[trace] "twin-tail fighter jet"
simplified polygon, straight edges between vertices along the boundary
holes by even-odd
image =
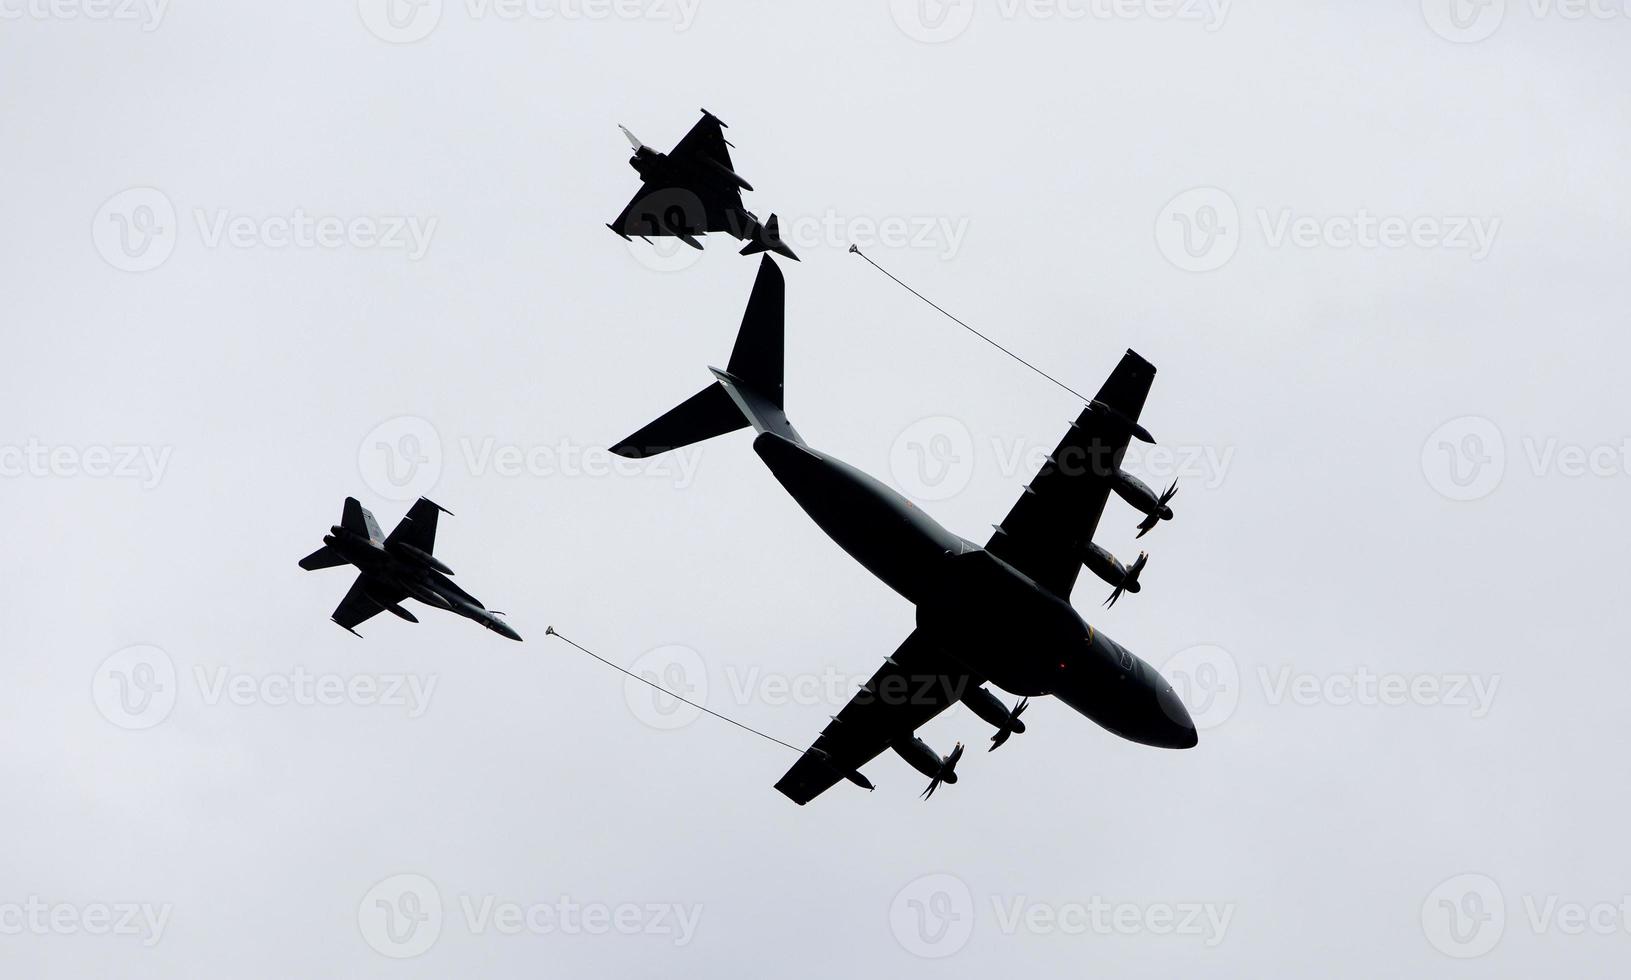
[[[522,638],[495,613],[451,580],[453,570],[433,555],[439,513],[452,513],[422,497],[388,536],[382,534],[374,516],[354,498],[345,499],[341,524],[332,527],[321,548],[299,561],[300,567],[309,571],[345,565],[357,566],[361,573],[334,612],[332,620],[357,636],[356,627],[384,610],[412,623],[419,620],[400,604],[408,598],[464,616],[505,637],[518,641]]]
[[[785,278],[767,255],[763,261],[729,363],[708,387],[619,444],[613,451],[627,457],[645,457],[749,426],[757,432],[752,447],[791,496],[840,547],[916,606],[916,628],[855,695],[775,787],[801,806],[841,780],[872,788],[860,767],[890,748],[932,781],[924,795],[955,781],[961,745],[943,758],[916,736],[916,729],[958,701],[995,729],[992,749],[1023,730],[1024,699],[1009,710],[987,684],[1026,699],[1051,694],[1123,739],[1159,747],[1188,748],[1197,744],[1197,731],[1175,690],[1152,667],[1084,620],[1069,602],[1079,571],[1084,565],[1121,593],[1136,591],[1142,560],[1128,568],[1092,540],[1112,490],[1156,521],[1172,516],[1166,502],[1120,468],[1129,440],[1153,441],[1138,419],[1156,371],[1130,349],[983,547],[948,531],[884,483],[806,444],[790,423],[783,407]]]
[[[664,154],[644,144],[625,127],[619,127],[635,149],[629,162],[644,182],[633,200],[607,227],[628,241],[633,236],[672,236],[697,249],[703,248],[696,236],[712,232],[725,232],[747,243],[739,254],[746,255],[770,251],[797,261],[797,256],[780,238],[778,221],[774,213],[765,224],[743,206],[741,190],[752,190],[751,185],[734,171],[722,122],[704,108],[703,116],[669,153]]]

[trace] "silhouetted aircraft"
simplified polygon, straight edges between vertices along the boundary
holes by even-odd
[[[711,232],[724,232],[747,242],[740,255],[772,251],[797,261],[797,255],[780,239],[778,219],[774,214],[763,224],[743,206],[740,191],[753,189],[749,183],[734,172],[721,121],[704,109],[703,117],[667,155],[641,143],[627,128],[619,126],[635,149],[629,162],[644,182],[638,194],[608,227],[626,240],[631,236],[674,236],[696,249],[703,248],[695,236]]]
[[[1024,699],[1010,711],[986,684],[1026,698],[1051,694],[1112,732],[1134,742],[1183,749],[1197,744],[1196,728],[1175,691],[1153,668],[1083,620],[1069,601],[1079,570],[1084,564],[1120,592],[1136,590],[1141,561],[1128,568],[1091,540],[1112,488],[1146,513],[1158,513],[1165,504],[1119,468],[1130,438],[1153,441],[1137,421],[1156,370],[1130,349],[983,548],[950,532],[878,480],[805,444],[783,411],[784,278],[768,255],[762,263],[730,361],[710,386],[622,442],[612,451],[637,459],[751,425],[757,431],[753,446],[777,479],[829,537],[917,608],[917,627],[834,719],[775,787],[801,806],[843,778],[870,790],[859,767],[890,748],[932,781],[925,794],[954,781],[961,746],[943,759],[915,735],[917,728],[959,700],[996,729],[992,749],[1023,730]]]
[[[342,521],[323,537],[323,547],[299,561],[299,566],[308,571],[345,565],[355,565],[361,573],[334,612],[333,621],[359,637],[355,627],[384,610],[412,623],[419,620],[400,605],[408,598],[464,616],[505,637],[519,641],[521,637],[492,611],[449,579],[453,571],[432,555],[439,513],[452,513],[425,498],[420,498],[389,536],[382,535],[374,516],[354,498],[345,498]]]

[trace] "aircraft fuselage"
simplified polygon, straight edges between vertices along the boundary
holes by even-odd
[[[509,638],[519,639],[512,629],[446,575],[405,551],[400,554],[340,526],[334,526],[322,541],[360,571],[367,579],[379,583],[384,591],[399,590],[427,605],[447,610],[475,621]]]
[[[1196,733],[1187,712],[1170,685],[1153,668],[1089,625],[1069,603],[983,548],[947,530],[893,489],[849,464],[772,432],[761,432],[753,447],[789,494],[841,548],[917,607],[918,625],[970,672],[1018,696],[1053,695],[1115,734],[1141,743],[1178,749],[1196,744]]]

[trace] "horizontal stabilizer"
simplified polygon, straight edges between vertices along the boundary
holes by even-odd
[[[299,561],[299,566],[306,570],[317,570],[345,565],[347,561],[337,552],[325,545]]]
[[[645,458],[746,427],[748,422],[724,388],[715,382],[612,448],[612,453],[629,458]]]

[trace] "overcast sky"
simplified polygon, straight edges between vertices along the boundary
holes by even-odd
[[[1,387],[0,764],[10,802],[0,819],[0,961],[7,976],[237,977],[1081,975],[1143,977],[1607,975],[1627,950],[1624,575],[1631,479],[1625,397],[1631,15],[1618,2],[1111,2],[758,4],[705,0],[191,3],[0,0],[0,253],[8,376]],[[1089,621],[1172,677],[1202,729],[1198,748],[1176,753],[1126,743],[1050,698],[1033,703],[1028,732],[988,755],[989,728],[958,706],[921,731],[940,752],[968,742],[959,782],[920,802],[925,780],[892,754],[867,765],[876,793],[843,784],[801,809],[771,789],[794,754],[644,690],[544,633],[547,626],[788,742],[804,745],[913,626],[913,609],[824,538],[737,435],[616,472],[603,449],[698,388],[727,356],[757,265],[721,235],[702,252],[625,243],[604,228],[638,188],[617,123],[666,151],[707,106],[728,123],[749,206],[787,236],[787,406],[806,439],[905,490],[952,530],[982,542],[1081,407],[845,253],[849,243],[1077,389],[1093,390],[1129,346],[1159,368],[1144,420],[1167,451],[1129,457],[1152,486],[1180,478],[1176,520],[1135,542],[1136,512],[1112,499],[1098,541],[1124,558],[1151,551],[1144,592],[1102,610],[1108,588],[1084,573],[1074,600]],[[420,626],[381,615],[352,637],[327,620],[353,576],[297,569],[354,494],[389,528],[420,493],[446,506],[436,553],[527,639],[520,645],[423,606]]]

